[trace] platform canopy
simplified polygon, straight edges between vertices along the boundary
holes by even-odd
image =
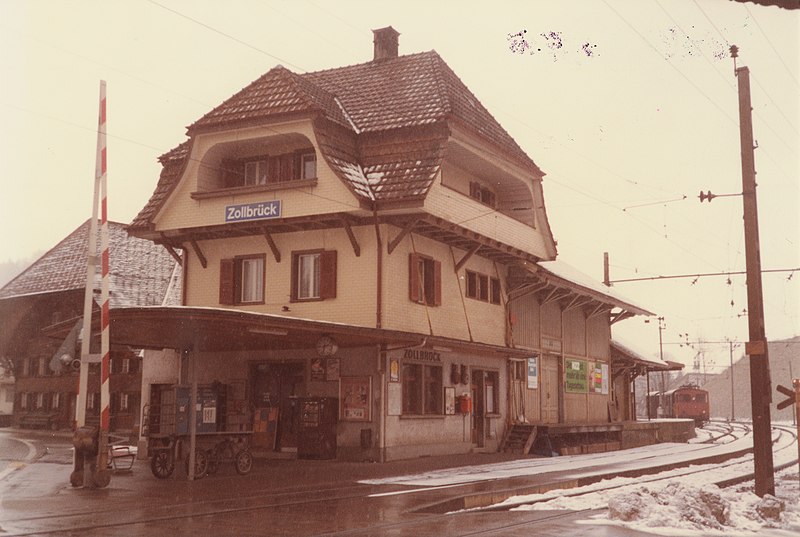
[[[465,350],[487,354],[528,356],[529,351],[408,332],[367,327],[231,309],[205,307],[162,306],[158,307],[135,307],[111,309],[111,345],[145,349],[189,349],[201,352],[263,350],[313,349],[322,336],[334,339],[339,347],[359,347],[382,344],[386,350],[413,347],[433,347],[450,350]],[[74,323],[73,319],[45,328],[45,334],[54,337],[65,337]]]

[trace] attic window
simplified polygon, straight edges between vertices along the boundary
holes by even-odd
[[[484,204],[494,208],[496,205],[496,198],[495,193],[480,183],[476,182],[470,182],[470,197],[479,201]]]
[[[223,188],[232,188],[287,183],[300,180],[316,179],[316,155],[314,151],[305,150],[275,155],[261,155],[253,157],[240,159],[223,159],[220,168],[221,180],[219,185]]]

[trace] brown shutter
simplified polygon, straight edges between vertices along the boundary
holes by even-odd
[[[434,292],[434,297],[433,306],[440,306],[442,302],[441,289],[441,262],[437,261],[433,261],[433,272],[434,280],[433,284]]]
[[[337,250],[331,250],[329,251],[324,251],[320,253],[320,298],[325,299],[336,298],[337,284]]]
[[[267,182],[270,183],[278,182],[281,180],[280,173],[280,160],[278,156],[268,157],[268,173]]]
[[[417,254],[411,253],[409,256],[409,297],[412,302],[420,302],[419,289],[420,276],[418,270],[418,262],[419,258]]]
[[[221,172],[223,180],[223,186],[229,188],[244,185],[244,174],[245,164],[242,160],[227,159],[223,159],[221,163]]]
[[[299,286],[298,277],[298,254],[294,253],[292,254],[291,273],[291,286],[290,301],[297,301],[298,293],[298,284]]]
[[[280,156],[280,162],[281,174],[280,181],[290,181],[294,179],[294,163],[295,159],[293,153],[289,153]]]
[[[219,298],[219,303],[223,305],[233,305],[235,302],[235,263],[234,259],[222,259],[220,262],[220,275]]]

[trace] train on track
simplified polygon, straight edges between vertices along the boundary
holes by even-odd
[[[648,396],[648,403],[651,416],[670,418],[694,419],[698,426],[709,420],[710,410],[709,396],[708,392],[693,384],[689,384],[664,392],[651,392]]]

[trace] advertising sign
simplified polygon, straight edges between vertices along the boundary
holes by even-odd
[[[371,421],[371,416],[370,410],[371,406],[371,377],[340,377],[340,385],[341,419],[349,421]]]
[[[579,360],[565,359],[565,391],[569,393],[588,393],[587,361]]]
[[[225,207],[225,222],[233,222],[277,218],[281,218],[281,200],[266,201],[247,204],[231,205]]]
[[[538,356],[534,356],[527,359],[527,389],[538,389]]]

